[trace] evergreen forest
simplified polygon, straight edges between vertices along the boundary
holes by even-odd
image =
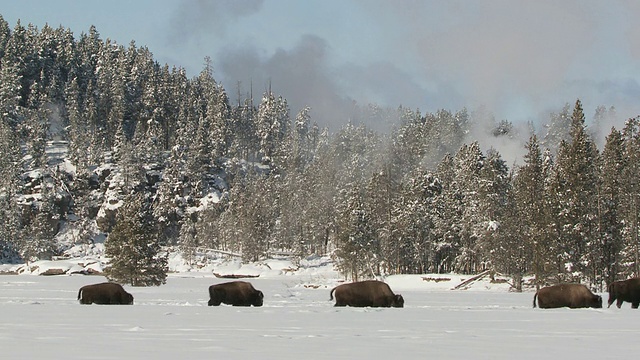
[[[208,248],[253,262],[280,254],[300,259],[317,254],[330,254],[345,277],[356,280],[387,274],[455,273],[474,274],[490,270],[513,278],[515,289],[522,289],[524,277],[532,277],[537,285],[561,281],[579,281],[601,289],[612,281],[640,275],[639,209],[640,195],[640,117],[628,119],[620,129],[598,129],[608,134],[602,147],[595,144],[594,132],[616,113],[613,107],[598,106],[589,127],[581,101],[573,99],[541,121],[539,130],[529,123],[525,131],[506,120],[492,121],[488,132],[495,141],[520,139],[524,156],[519,163],[509,164],[495,148],[484,149],[469,134],[486,113],[464,109],[425,112],[400,106],[390,109],[371,104],[354,106],[354,115],[335,130],[316,124],[309,106],[291,114],[286,99],[269,89],[257,97],[239,92],[233,102],[225,88],[213,78],[213,63],[204,58],[202,72],[189,78],[184,69],[157,63],[149,49],[131,42],[127,47],[102,38],[94,26],[77,36],[68,29],[8,23],[0,18],[0,262],[26,262],[63,256],[69,248],[80,245],[90,251],[99,243],[113,263],[106,274],[136,285],[157,285],[164,282],[167,251],[180,251],[186,261],[195,261],[197,252]],[[394,125],[390,131],[381,134],[365,125],[373,117]],[[130,273],[153,275],[131,278]]]

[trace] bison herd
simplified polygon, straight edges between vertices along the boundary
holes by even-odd
[[[381,281],[369,280],[339,285],[330,290],[330,300],[334,300],[334,293],[337,307],[347,306],[356,307],[390,307],[403,308],[405,299],[399,294],[394,294],[389,285]],[[542,288],[535,293],[533,300],[533,307],[546,308],[602,308],[603,303],[602,297],[593,293],[585,286],[581,284],[559,284]],[[259,307],[263,305],[264,295],[262,291],[255,289],[251,283],[244,281],[233,281],[209,286],[209,306],[217,306],[224,304],[235,306],[254,306]],[[78,293],[77,300],[82,304],[104,304],[129,305],[133,304],[133,296],[124,290],[121,285],[110,282],[82,286]],[[629,302],[635,310],[640,304],[640,278],[633,278],[628,280],[612,282],[608,287],[609,298],[608,307],[615,301],[618,308],[622,306],[623,302]]]

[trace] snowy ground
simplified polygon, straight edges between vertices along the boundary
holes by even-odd
[[[83,285],[105,281],[102,276],[67,275],[57,276],[11,275],[0,276],[0,356],[4,359],[293,359],[536,359],[544,358],[583,359],[628,357],[638,353],[639,312],[631,309],[627,303],[622,309],[541,310],[532,308],[533,292],[510,293],[505,285],[478,282],[467,290],[448,290],[463,277],[450,277],[451,281],[426,281],[421,276],[399,276],[386,278],[393,290],[403,295],[406,302],[403,309],[335,308],[329,298],[329,290],[338,283],[336,278],[327,278],[328,273],[307,271],[299,274],[262,276],[249,281],[265,293],[265,304],[262,308],[207,307],[209,285],[226,281],[203,273],[171,274],[165,286],[145,288],[124,287],[136,297],[134,306],[79,305],[76,300],[78,289]]]

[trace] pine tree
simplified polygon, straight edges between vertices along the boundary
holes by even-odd
[[[372,223],[377,224],[375,231],[380,244],[380,253],[385,273],[398,273],[400,269],[398,247],[392,235],[395,229],[393,215],[395,208],[394,204],[399,202],[394,200],[394,195],[397,190],[398,184],[394,183],[394,180],[387,171],[382,170],[373,174],[368,183],[366,189],[366,195],[368,207],[370,210]]]
[[[309,193],[307,201],[308,207],[301,222],[307,226],[308,231],[306,236],[309,246],[309,254],[324,254],[330,251],[329,244],[332,235],[335,231],[336,221],[336,193],[338,186],[338,181],[334,169],[331,165],[332,158],[324,148],[317,153],[316,160],[308,167],[304,173],[303,184],[308,189]]]
[[[27,117],[23,125],[24,131],[28,134],[26,140],[27,152],[31,157],[31,162],[30,167],[34,169],[41,169],[45,167],[47,162],[46,155],[46,146],[48,138],[47,132],[49,128],[48,120],[49,112],[45,105],[46,100],[40,98],[39,94],[36,90],[32,95],[31,102],[31,109],[27,110]],[[39,89],[38,85],[33,88]]]
[[[454,182],[456,176],[454,170],[454,158],[450,155],[445,155],[436,169],[435,175],[442,186],[441,192],[435,196],[433,204],[434,222],[434,238],[436,238],[434,259],[437,273],[445,273],[454,271],[454,261],[457,256],[460,242],[460,226],[458,220],[461,216],[463,207],[462,202],[462,198],[459,194]]]
[[[36,203],[34,207],[35,215],[31,220],[28,227],[28,234],[24,234],[20,248],[20,252],[23,259],[27,262],[37,260],[51,260],[54,255],[57,255],[58,250],[54,237],[58,230],[58,225],[60,217],[54,206],[55,194],[49,187],[45,178],[41,178],[41,200]]]
[[[199,245],[199,240],[198,233],[196,229],[196,223],[192,220],[191,216],[186,216],[180,229],[179,243],[179,247],[183,257],[187,264],[192,265],[195,259],[196,249]]]
[[[165,283],[168,269],[167,265],[168,261],[166,255],[162,253],[149,204],[140,194],[135,194],[126,198],[123,205],[118,210],[117,220],[105,243],[105,254],[109,259],[109,263],[104,271],[107,278],[111,281],[130,284],[134,286],[157,286]]]
[[[528,239],[525,234],[527,229],[521,221],[522,210],[516,200],[516,193],[511,189],[505,194],[504,201],[504,208],[502,209],[500,218],[488,223],[487,230],[488,234],[482,243],[484,249],[487,254],[487,258],[493,270],[509,276],[513,279],[513,285],[514,290],[520,292],[522,288],[524,275],[530,271],[530,265],[532,261],[528,246]]]
[[[435,208],[434,204],[436,197],[442,192],[442,187],[438,179],[431,174],[420,169],[416,169],[405,177],[396,195],[387,194],[395,199],[390,210],[390,231],[392,235],[392,240],[397,246],[389,248],[385,247],[382,255],[384,259],[388,259],[397,266],[397,273],[425,273],[437,269],[436,252],[434,228]],[[369,194],[368,199],[373,195]]]
[[[523,238],[518,236],[518,229],[513,214],[517,213],[517,208],[513,196],[511,176],[505,162],[496,150],[490,149],[487,154],[479,174],[479,184],[478,191],[479,201],[478,209],[480,224],[477,231],[479,235],[477,242],[479,251],[481,267],[478,271],[482,270],[492,265],[496,267],[504,264],[506,258],[509,265],[504,272],[513,276],[516,284],[516,289],[520,290],[520,282],[527,269],[526,264],[527,260],[524,255],[523,248]],[[508,251],[495,250],[495,242],[497,238]]]
[[[70,160],[76,167],[76,172],[81,174],[88,172],[90,147],[90,134],[88,130],[89,126],[83,116],[85,110],[80,91],[78,78],[74,77],[71,81],[66,90],[67,108],[69,123],[67,134],[69,141],[68,156]]]
[[[343,191],[341,203],[339,205],[339,215],[337,239],[338,244],[335,254],[337,262],[337,266],[346,277],[357,281],[368,274],[372,276],[375,274],[374,268],[379,258],[379,248],[370,214],[367,210],[363,200],[360,185],[354,185],[352,189]]]
[[[481,151],[477,142],[467,145],[463,145],[455,156],[454,161],[455,180],[453,185],[460,200],[462,206],[459,219],[457,217],[459,231],[460,241],[458,245],[459,253],[456,259],[456,271],[469,274],[473,273],[481,267],[480,261],[477,251],[477,243],[483,232],[482,225],[482,218],[483,214],[480,213],[480,198],[478,192],[480,185],[480,172],[483,166],[485,158]]]
[[[206,116],[211,125],[208,136],[208,140],[211,144],[211,156],[215,164],[220,164],[223,156],[227,156],[231,145],[232,129],[230,128],[231,122],[229,99],[222,86],[216,86],[213,90],[208,99]]]
[[[240,102],[237,107],[234,108],[232,116],[233,130],[234,135],[230,150],[230,155],[242,159],[249,161],[254,161],[257,155],[260,141],[258,140],[256,126],[256,118],[257,110],[253,104],[253,99],[245,99],[244,102]]]
[[[22,120],[22,109],[19,105],[21,88],[22,88],[21,82],[22,78],[19,74],[19,67],[17,64],[3,61],[2,65],[0,68],[0,116],[2,116],[2,121],[7,125],[15,129]]]
[[[15,261],[18,256],[17,252],[22,241],[22,235],[20,210],[17,203],[16,198],[20,189],[20,158],[21,156],[18,141],[14,133],[4,117],[0,113],[0,154],[3,154],[0,158],[0,262],[4,260]]]
[[[624,247],[620,255],[622,258],[620,271],[623,278],[631,276],[638,276],[640,273],[640,180],[640,137],[640,117],[635,117],[627,120],[622,130],[623,142],[623,156],[626,160],[626,164],[623,168],[621,175],[620,189],[622,193],[620,211],[620,215],[623,221],[623,225],[622,233],[624,240]]]
[[[4,56],[6,47],[8,42],[11,35],[11,31],[8,23],[0,14],[0,58],[1,60]]]
[[[562,142],[558,152],[557,166],[559,205],[559,211],[556,215],[561,225],[560,231],[565,239],[563,252],[567,254],[568,270],[576,276],[585,276],[595,283],[599,281],[600,275],[596,266],[598,257],[596,244],[597,238],[597,225],[595,221],[597,214],[597,169],[598,153],[595,145],[588,135],[585,128],[585,121],[581,102],[577,99],[571,119],[570,142]]]
[[[162,180],[159,185],[155,195],[154,210],[154,214],[159,224],[160,231],[161,243],[168,245],[175,245],[178,241],[182,216],[187,205],[186,197],[188,196],[188,185],[187,158],[188,142],[186,138],[183,134],[184,126],[178,127],[178,135],[175,143],[172,148],[163,173]]]
[[[622,234],[623,223],[620,213],[623,195],[621,187],[622,175],[627,164],[627,160],[624,156],[623,138],[621,133],[612,127],[611,133],[607,136],[605,146],[602,155],[600,185],[598,196],[598,222],[599,236],[602,255],[601,266],[605,282],[607,285],[614,281],[618,280],[618,273],[621,268],[620,264],[623,259],[621,255],[624,244]]]
[[[260,152],[262,160],[265,164],[271,163],[279,154],[278,147],[281,140],[285,138],[290,125],[289,110],[286,101],[281,97],[277,97],[270,91],[263,95],[263,98],[258,110],[256,121],[256,127],[257,135],[260,141]]]
[[[517,217],[516,221],[522,225],[522,231],[521,235],[525,240],[526,251],[531,257],[531,264],[530,269],[535,277],[534,281],[537,287],[544,284],[544,280],[549,274],[549,265],[551,261],[550,246],[546,240],[545,232],[548,226],[545,216],[545,171],[543,155],[536,135],[532,135],[526,145],[527,153],[524,157],[524,164],[518,169],[513,181],[514,193],[514,202],[513,206],[517,206],[518,211],[513,214]]]
[[[545,125],[546,133],[543,138],[541,144],[545,148],[550,149],[554,154],[557,152],[561,142],[570,140],[570,132],[572,120],[570,112],[570,104],[566,103],[563,108],[559,113],[552,113],[550,116],[550,124]]]

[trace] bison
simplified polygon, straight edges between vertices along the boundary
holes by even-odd
[[[594,308],[602,308],[602,297],[594,294],[585,286],[581,284],[559,284],[557,285],[545,287],[537,291],[533,300],[533,307],[536,308],[536,297],[538,300],[538,306],[541,308],[559,308],[563,307],[576,308],[585,308],[589,307]]]
[[[129,305],[133,304],[133,297],[130,293],[126,292],[120,284],[109,282],[101,283],[83,286],[79,290],[77,300],[82,304],[102,304]]]
[[[254,288],[251,283],[243,281],[233,281],[225,283],[213,285],[209,287],[210,300],[208,302],[208,306],[218,306],[222,303],[234,306],[250,306],[252,305],[258,307],[263,305],[263,300],[264,296],[262,292]]]
[[[332,289],[330,293],[330,300],[333,300],[334,291],[336,301],[335,306],[370,307],[394,307],[401,308],[405,305],[402,295],[393,293],[388,284],[380,281],[373,280],[363,281],[340,285]]]
[[[610,307],[613,302],[617,300],[616,307],[621,308],[623,301],[630,302],[633,309],[637,309],[640,304],[640,278],[632,278],[622,281],[616,281],[611,283],[608,287],[609,298],[608,301],[608,307]]]

